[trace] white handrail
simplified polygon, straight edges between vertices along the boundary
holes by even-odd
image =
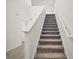
[[[70,34],[68,29],[63,21],[63,19],[60,15],[60,20],[62,24],[66,34],[68,38],[68,39],[72,39],[73,41],[73,36]]]
[[[34,25],[37,21],[40,16],[40,15],[43,11],[44,10],[44,6],[32,6],[32,10],[33,8],[32,12],[34,9],[33,15],[32,17],[31,15],[30,22],[28,24],[25,20],[25,25],[26,25],[24,29],[21,31],[26,32],[28,32],[26,33],[30,32]],[[37,8],[37,10],[35,11],[35,8]],[[35,12],[37,13],[35,15],[34,12]]]

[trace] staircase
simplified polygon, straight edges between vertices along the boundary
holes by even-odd
[[[56,22],[55,15],[53,14],[47,14],[45,19],[42,31],[40,38],[38,48],[37,46],[37,51],[35,56],[34,59],[67,59],[67,58],[64,52],[64,48],[62,44],[61,36],[60,36],[58,27]]]

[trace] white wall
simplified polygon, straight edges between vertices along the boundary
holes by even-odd
[[[53,8],[54,0],[32,0],[32,5],[39,5],[37,6],[45,5],[46,6],[45,10],[46,8],[46,12],[53,12]]]
[[[36,50],[36,49],[40,35],[43,24],[43,23],[45,16],[45,12],[43,12],[44,7],[39,9],[38,5],[37,8],[38,6],[37,10],[35,6],[35,10],[34,8],[33,10],[30,2],[32,0],[7,0],[7,22],[6,26],[7,24],[7,29],[6,30],[7,34],[5,35],[7,35],[6,38],[6,48],[7,52],[10,50],[15,48],[19,46],[20,44],[21,46],[21,42],[24,41],[25,41],[25,45],[26,43],[25,48],[25,59],[30,59],[34,58],[34,57]],[[32,24],[35,20],[37,20],[37,22],[36,22],[28,35],[29,36],[26,35],[25,37],[25,33],[23,31],[24,29],[27,25],[28,24],[31,22]],[[32,25],[31,23],[29,26]],[[28,28],[29,27],[25,28],[28,29]],[[40,15],[41,13],[41,17]],[[26,21],[26,25],[25,23]],[[32,12],[33,11],[35,12]]]
[[[62,38],[63,43],[67,57],[67,59],[73,59],[73,40],[67,36],[73,36],[73,0],[55,0],[55,14],[56,14],[56,19],[60,30],[61,38]],[[68,32],[66,33],[66,32]],[[67,34],[67,33],[69,33]]]
[[[40,38],[41,32],[43,25],[43,23],[45,19],[45,11],[42,11],[42,12],[35,23],[31,30],[29,32],[25,32],[25,36],[26,38],[25,43],[26,41],[26,45],[25,52],[26,50],[25,55],[25,59],[34,59],[35,53],[37,50],[36,51],[38,43],[38,42]],[[39,13],[39,12],[38,11],[38,13]]]
[[[62,20],[68,29],[70,35],[71,34],[72,36],[73,32],[73,0],[56,0],[55,3],[55,10],[56,14],[60,14],[58,15],[60,16],[64,19]]]
[[[7,17],[6,15],[7,19],[7,25],[6,23],[7,27],[6,32],[7,32],[6,36],[7,34],[6,39],[6,50],[8,51],[20,45],[22,40],[24,40],[24,36],[23,32],[21,32],[23,28],[25,25],[24,20],[28,21],[29,22],[28,20],[30,19],[30,14],[29,10],[30,12],[30,7],[27,3],[27,0],[7,0],[7,8],[6,13],[7,11]]]

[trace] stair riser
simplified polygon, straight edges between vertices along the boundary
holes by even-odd
[[[52,24],[48,23],[44,23],[44,25],[57,25],[56,23],[52,23],[54,24],[50,23]]]
[[[56,20],[46,20],[43,22],[56,22]]]
[[[39,42],[39,45],[62,45],[62,42]]]
[[[61,49],[56,48],[58,49],[50,49],[38,48],[37,51],[37,53],[64,53],[64,49],[61,48]]]
[[[57,24],[57,22],[44,22],[44,24]]]
[[[59,34],[59,32],[42,32],[42,34]]]
[[[55,21],[46,21],[43,23],[58,23]]]
[[[60,39],[62,37],[58,36],[41,36],[40,39]]]
[[[56,20],[46,20],[43,22],[56,22]]]
[[[44,23],[44,25],[51,25],[49,26],[53,25],[57,25],[57,23]]]
[[[44,24],[56,24],[56,22],[44,22]]]
[[[56,26],[43,26],[43,28],[59,28]]]
[[[56,19],[54,18],[52,19],[45,19],[45,21],[54,20],[56,21]]]
[[[51,25],[43,25],[46,26],[58,26],[55,24],[51,24],[53,25],[49,24]]]
[[[56,22],[56,20],[46,20],[43,22]]]
[[[59,31],[59,29],[42,29],[42,31]]]
[[[43,28],[58,28],[58,26],[43,26]]]
[[[49,19],[49,17],[47,17],[46,16],[45,21],[48,20],[57,20],[55,18],[51,19],[52,17]]]
[[[46,16],[46,18],[44,19],[48,20],[55,20],[55,16],[53,17],[54,16],[50,17],[52,16]],[[52,19],[52,18],[53,18],[54,19]]]
[[[36,59],[68,59],[66,58],[33,58]]]
[[[58,27],[57,25],[42,25],[44,26],[51,27],[55,26]]]

